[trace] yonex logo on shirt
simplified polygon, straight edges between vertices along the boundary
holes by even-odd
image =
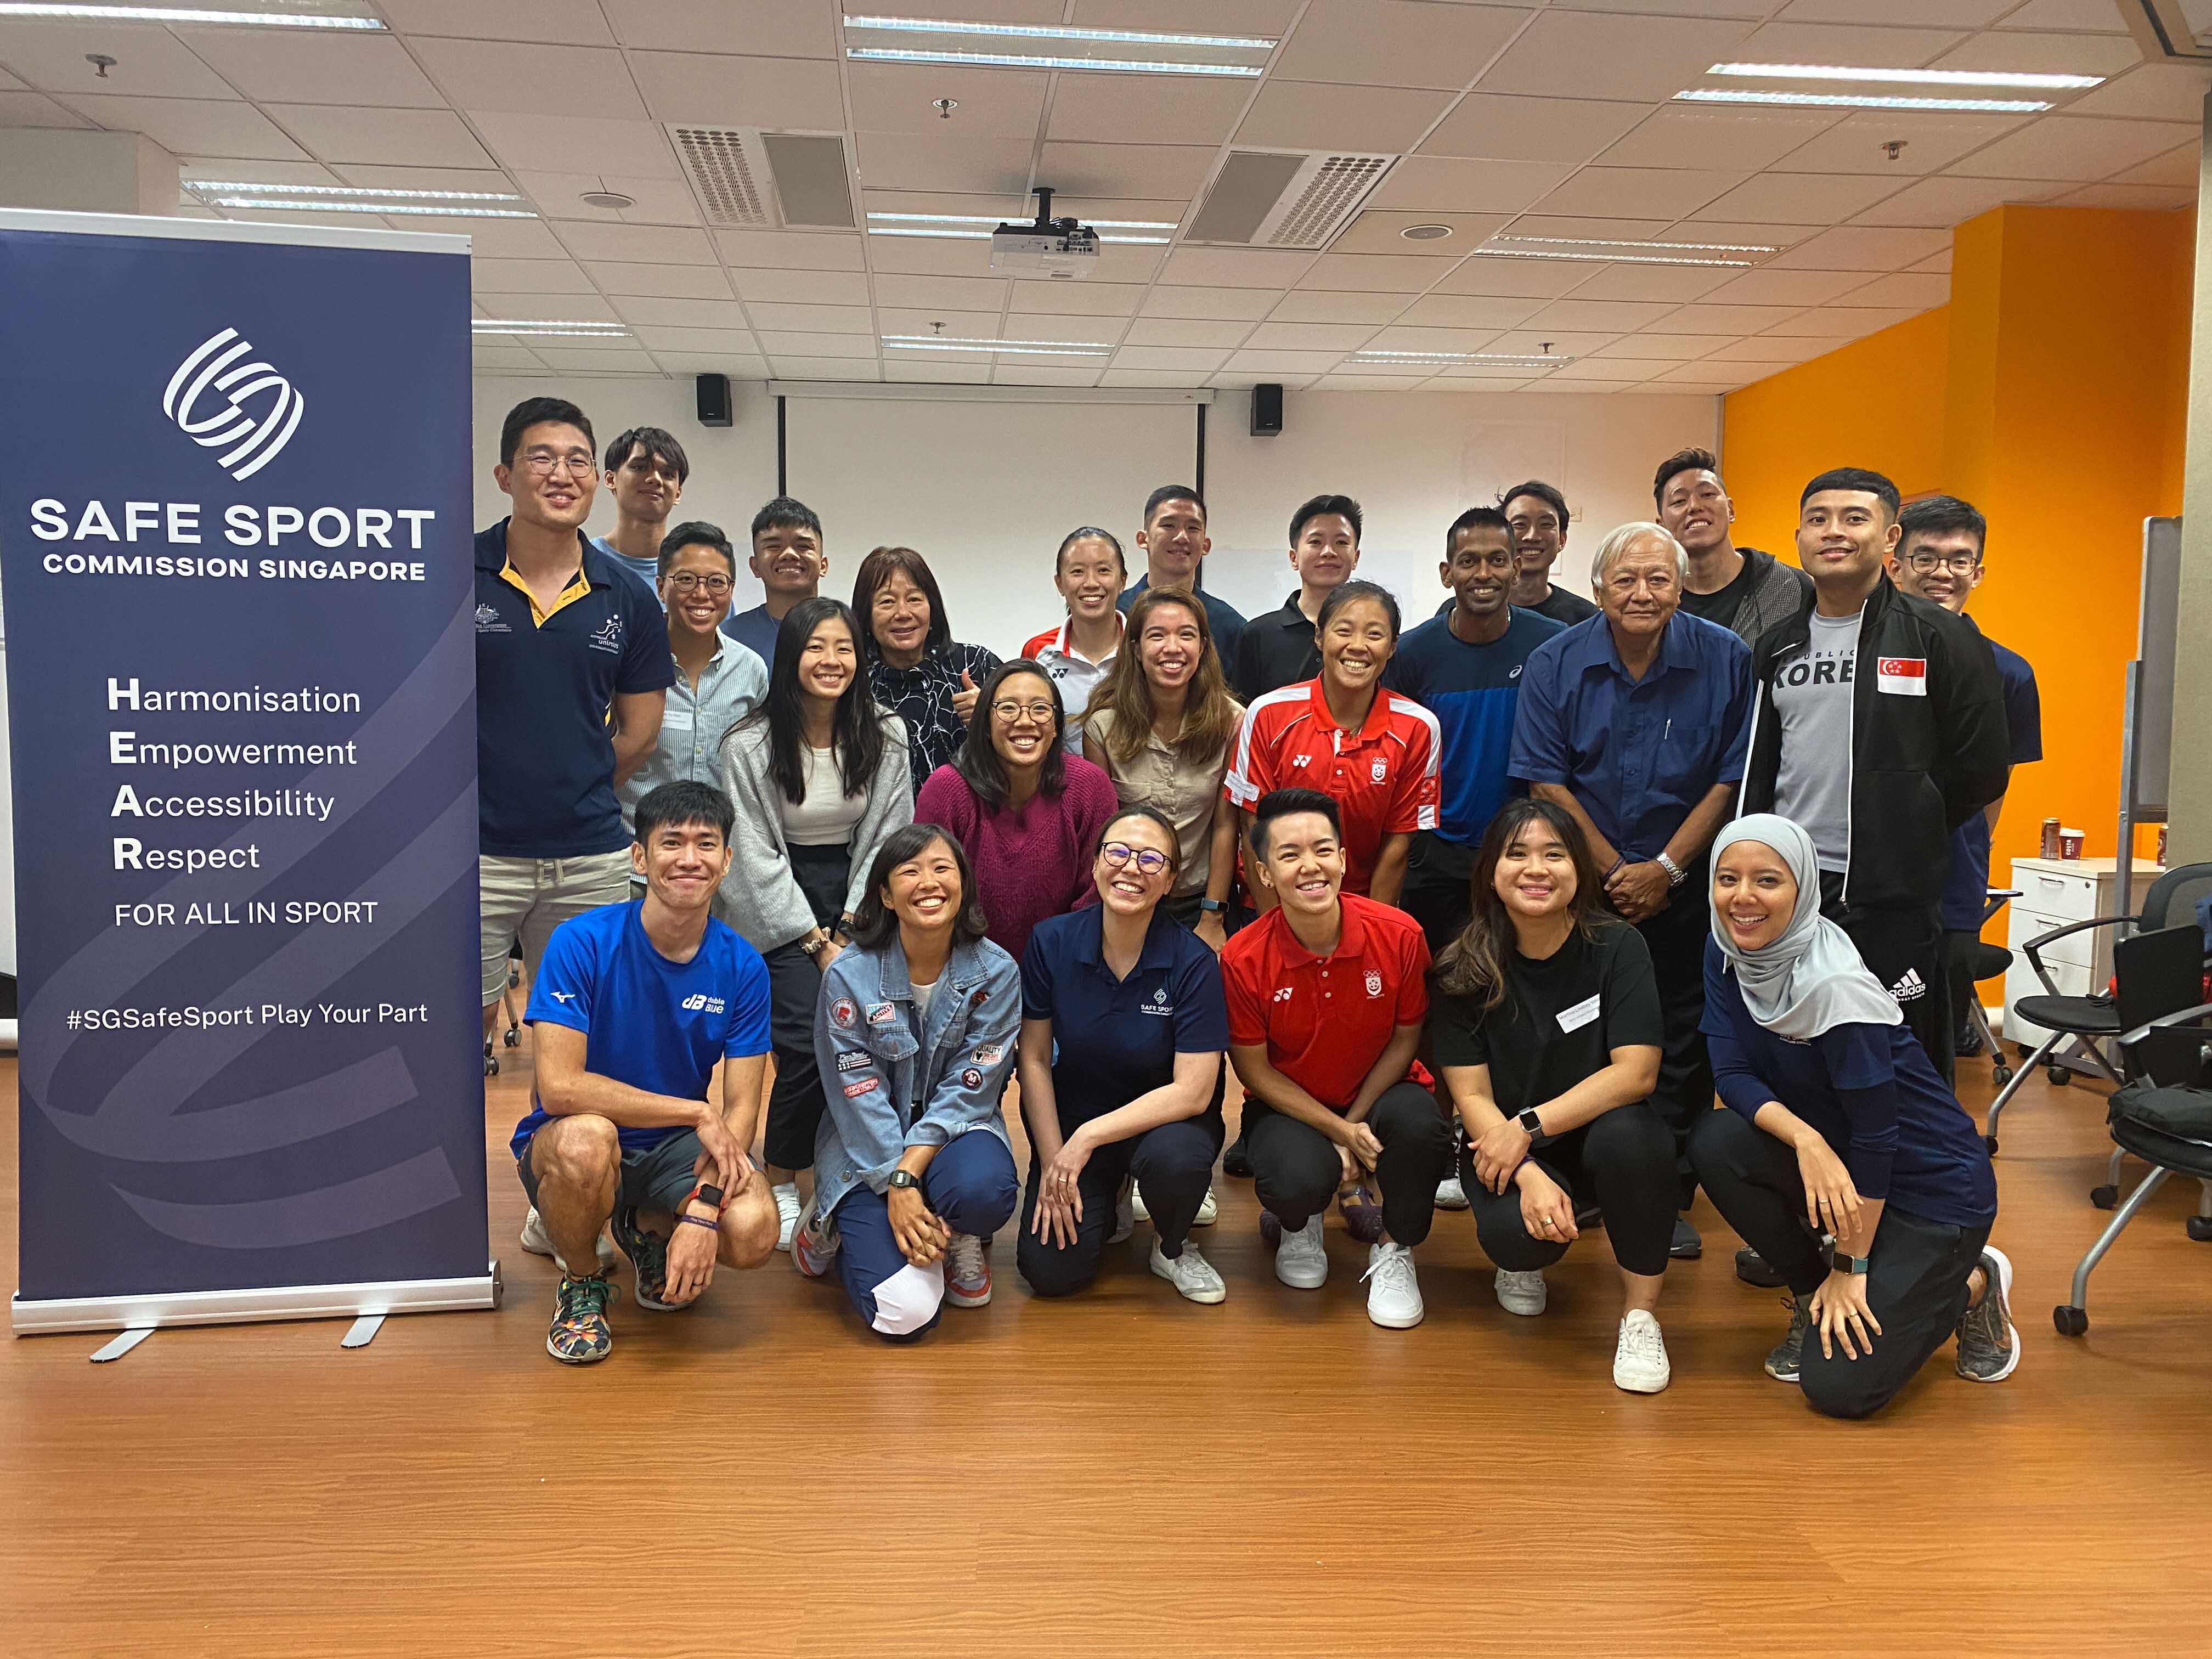
[[[1277,989],[1273,994],[1272,1000],[1278,1002],[1286,1002],[1291,998],[1292,988],[1287,986]]]

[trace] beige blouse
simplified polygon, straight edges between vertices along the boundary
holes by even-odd
[[[1223,797],[1223,781],[1235,744],[1235,728],[1220,753],[1197,765],[1184,763],[1173,747],[1148,729],[1144,747],[1126,764],[1110,750],[1115,716],[1110,709],[1100,709],[1086,723],[1083,754],[1108,772],[1122,805],[1146,805],[1161,811],[1173,825],[1179,842],[1181,870],[1172,896],[1183,899],[1203,894],[1208,881],[1212,834],[1217,812],[1233,810]],[[1234,705],[1241,720],[1243,707]]]

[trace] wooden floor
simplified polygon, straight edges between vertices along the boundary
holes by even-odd
[[[342,1352],[336,1322],[160,1332],[119,1364],[89,1367],[94,1337],[0,1342],[0,1652],[32,1656],[947,1655],[1583,1656],[2203,1654],[2212,1574],[2212,1249],[2183,1236],[2196,1189],[2171,1182],[2094,1279],[2087,1339],[2057,1339],[2048,1312],[2104,1217],[2084,1197],[2102,1174],[2101,1102],[2035,1081],[2008,1111],[1997,1238],[2016,1261],[2024,1361],[2002,1386],[1958,1381],[1947,1349],[1887,1415],[1864,1425],[1820,1421],[1758,1367],[1784,1322],[1777,1297],[1733,1279],[1733,1238],[1701,1202],[1705,1258],[1670,1270],[1662,1310],[1674,1383],[1651,1399],[1610,1385],[1616,1283],[1601,1237],[1586,1239],[1552,1275],[1551,1312],[1533,1322],[1499,1310],[1467,1216],[1443,1214],[1419,1258],[1427,1322],[1404,1334],[1365,1321],[1358,1248],[1332,1223],[1328,1288],[1291,1291],[1269,1275],[1249,1183],[1222,1179],[1220,1224],[1199,1236],[1231,1286],[1224,1306],[1192,1307],[1144,1269],[1149,1231],[1116,1249],[1097,1290],[1068,1304],[1032,1301],[998,1242],[998,1300],[897,1351],[864,1334],[831,1285],[802,1282],[781,1255],[676,1316],[617,1304],[612,1358],[574,1371],[543,1352],[555,1269],[514,1244],[524,1203],[502,1148],[529,1079],[526,1049],[487,1091],[492,1241],[507,1288],[501,1311],[394,1319],[367,1350]],[[14,1113],[0,1133],[0,1203],[15,1204]],[[14,1284],[14,1225],[0,1226],[0,1277]],[[1976,1104],[1987,1097],[1987,1062],[1964,1066]]]

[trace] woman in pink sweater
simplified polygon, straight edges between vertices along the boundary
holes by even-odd
[[[915,799],[915,820],[942,826],[959,842],[973,868],[991,939],[1019,960],[1036,923],[1097,898],[1091,872],[1100,836],[1119,807],[1115,789],[1103,769],[1065,750],[1065,712],[1056,686],[1036,662],[1021,659],[1001,665],[990,676],[972,714],[960,753],[927,777]]]

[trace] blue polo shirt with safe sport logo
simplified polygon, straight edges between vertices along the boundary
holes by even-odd
[[[481,853],[495,856],[558,859],[621,851],[629,844],[613,787],[614,750],[609,714],[616,696],[665,690],[675,678],[665,617],[650,592],[579,534],[580,568],[549,610],[543,611],[507,566],[506,520],[479,533],[474,549]]]
[[[1103,907],[1091,904],[1047,920],[1033,929],[1021,963],[1023,1018],[1050,1020],[1057,1051],[1052,1070],[1054,1098],[1063,1134],[1172,1081],[1177,1053],[1224,1053],[1229,1042],[1227,1011],[1218,960],[1207,946],[1161,909],[1155,910],[1137,963],[1126,978],[1116,981],[1103,959]],[[1224,1085],[1218,1077],[1208,1113],[1218,1115]]]

